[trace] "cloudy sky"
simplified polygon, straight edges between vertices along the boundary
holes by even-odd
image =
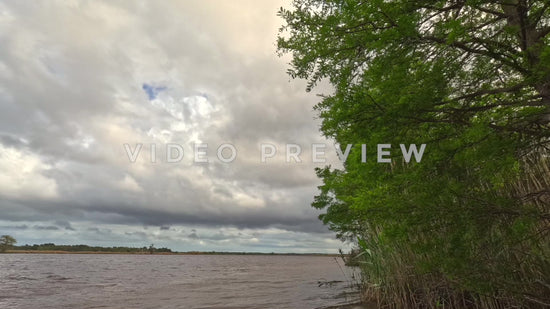
[[[144,246],[152,243],[181,251],[196,250],[287,252],[334,252],[343,245],[317,219],[319,212],[309,206],[320,182],[315,176],[314,167],[326,164],[311,162],[311,143],[326,143],[327,164],[337,164],[332,142],[325,140],[318,131],[319,122],[312,108],[319,98],[315,93],[327,93],[327,86],[306,94],[304,81],[291,81],[286,74],[288,58],[276,56],[275,39],[282,20],[275,15],[278,8],[289,3],[276,1],[76,1],[0,1],[0,234],[14,235],[20,244],[44,243]],[[220,162],[216,149],[225,142],[234,145],[238,155],[232,163]],[[302,145],[301,163],[286,162],[286,143]],[[177,162],[166,162],[168,144],[182,145],[183,158]],[[261,143],[270,143],[277,147],[277,154],[262,164],[260,157]],[[194,163],[195,144],[206,144],[208,163]],[[221,152],[225,159],[232,155],[229,148]],[[178,149],[170,155],[178,159]]]

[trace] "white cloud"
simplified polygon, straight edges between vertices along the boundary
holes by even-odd
[[[125,175],[123,179],[115,184],[120,188],[120,189],[133,192],[142,192],[143,190],[134,178],[129,175]]]
[[[54,179],[46,177],[44,173],[53,167],[43,162],[41,158],[31,153],[28,153],[4,146],[0,143],[0,194],[5,197],[17,199],[29,198],[39,198],[49,200],[58,197],[57,189],[57,185]]]

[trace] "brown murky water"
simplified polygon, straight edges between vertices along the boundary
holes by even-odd
[[[331,257],[311,256],[297,256],[189,255],[116,255],[26,254],[0,254],[0,308],[16,309],[69,308],[233,308],[322,308],[354,302],[358,299],[357,291],[352,287],[355,282],[353,270],[343,266],[341,261]]]

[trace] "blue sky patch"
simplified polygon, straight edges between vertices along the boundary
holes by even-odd
[[[166,88],[165,86],[154,86],[144,83],[142,86],[142,88],[148,96],[149,101],[150,100],[153,100],[157,98],[158,94],[163,91],[167,89]]]

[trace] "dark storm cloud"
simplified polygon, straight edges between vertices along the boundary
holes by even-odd
[[[201,212],[189,213],[173,211],[165,211],[152,208],[141,208],[124,202],[103,204],[86,204],[82,202],[46,203],[39,201],[28,201],[24,203],[9,203],[10,207],[2,216],[1,220],[22,221],[32,220],[47,221],[52,221],[56,227],[63,228],[69,230],[75,230],[74,225],[66,221],[72,219],[77,221],[88,220],[113,224],[148,225],[157,226],[163,230],[168,230],[167,225],[186,224],[191,224],[216,227],[221,226],[233,226],[239,228],[251,228],[274,227],[288,230],[315,233],[328,233],[327,229],[317,218],[314,211],[307,208],[303,214],[281,212],[279,205],[268,205],[266,209],[243,210],[239,211],[232,210],[224,213],[217,212]]]

